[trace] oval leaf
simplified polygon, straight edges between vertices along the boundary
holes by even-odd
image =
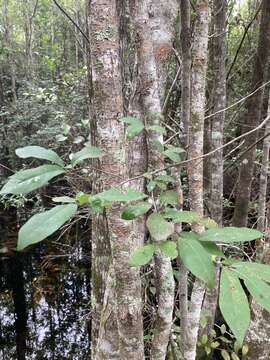
[[[126,132],[128,139],[132,139],[133,138],[137,135],[144,129],[144,125],[139,119],[132,117],[125,117],[120,120],[123,121],[125,123],[129,125],[126,130]]]
[[[38,188],[39,188],[48,183],[48,181],[57,176],[65,172],[64,169],[56,165],[43,165],[34,169],[22,170],[11,176],[8,181],[1,190],[0,194],[26,194]]]
[[[29,245],[37,243],[41,241],[52,234],[62,226],[66,222],[72,217],[74,216],[77,210],[77,205],[73,204],[67,205],[60,205],[53,208],[52,209],[39,214],[37,214],[32,217],[23,225],[19,231],[19,235],[18,239],[17,250],[22,250]]]
[[[259,305],[265,309],[269,312],[270,312],[270,285],[259,279],[255,277],[253,279],[245,280],[245,284],[247,287],[250,293]]]
[[[239,343],[242,344],[247,330],[249,326],[250,320],[250,312],[248,300],[240,282],[238,278],[235,273],[226,268],[223,268],[221,273],[220,286],[220,290],[219,303],[220,309],[225,320],[235,336]]]
[[[140,216],[146,213],[151,209],[152,205],[146,202],[142,203],[139,203],[135,205],[131,205],[124,209],[123,213],[122,214],[122,219],[127,220],[132,220],[139,216]]]
[[[173,260],[174,259],[178,256],[177,246],[175,242],[171,241],[162,241],[159,245],[161,252],[166,256]]]
[[[206,251],[199,241],[196,240],[191,237],[180,237],[178,241],[178,246],[179,254],[185,266],[197,277],[202,280],[211,288],[213,288],[215,284],[215,270],[214,265],[211,259],[211,255]]]
[[[226,243],[251,241],[256,239],[262,237],[262,233],[254,229],[243,228],[233,227],[223,227],[225,228],[210,229],[201,234],[200,239],[200,241],[205,241],[222,242]]]
[[[175,205],[179,203],[178,195],[176,191],[172,190],[167,190],[169,191],[165,191],[160,194],[160,200],[162,204],[169,205]]]
[[[171,235],[174,233],[174,226],[173,224],[166,221],[165,220],[161,214],[157,213],[152,213],[147,220],[146,224],[149,231],[151,235],[156,241],[160,241],[165,240]]]
[[[86,159],[93,158],[99,158],[103,156],[103,153],[99,148],[95,147],[88,146],[86,147],[85,147],[81,150],[73,155],[71,162],[72,165],[74,166],[78,163]]]
[[[129,260],[129,265],[133,267],[136,267],[144,265],[148,263],[151,259],[153,255],[155,250],[155,246],[151,244],[149,244],[139,248],[132,252],[132,253]]]
[[[63,161],[58,155],[58,154],[51,150],[38,146],[27,146],[25,147],[16,149],[16,155],[21,158],[27,158],[32,157],[40,159],[44,159],[54,163],[60,166],[64,166],[64,162]]]
[[[270,283],[270,266],[265,264],[246,262],[233,262],[232,265],[232,270],[237,273],[238,276],[244,280],[247,280],[251,279],[255,277],[262,280]]]

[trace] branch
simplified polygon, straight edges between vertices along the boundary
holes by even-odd
[[[90,40],[89,39],[85,33],[80,27],[70,16],[62,7],[56,0],[53,0],[54,3],[58,8],[72,23],[78,30],[82,35],[84,37],[88,44],[90,44]]]

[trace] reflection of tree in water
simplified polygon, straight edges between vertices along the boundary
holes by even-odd
[[[12,209],[1,214],[1,232],[0,247],[9,249],[7,253],[1,253],[0,268],[0,359],[14,359],[23,360],[28,359],[43,360],[78,359],[82,360],[89,358],[89,342],[87,324],[89,310],[90,288],[89,276],[90,262],[88,257],[89,251],[89,225],[84,219],[71,230],[66,232],[65,236],[59,241],[55,238],[22,254],[17,254],[13,251],[17,237],[17,221],[16,211]],[[80,238],[76,238],[76,233],[80,227]]]

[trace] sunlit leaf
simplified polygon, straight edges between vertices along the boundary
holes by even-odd
[[[56,197],[52,198],[52,201],[56,203],[75,203],[75,199],[67,196],[63,196],[59,197]]]

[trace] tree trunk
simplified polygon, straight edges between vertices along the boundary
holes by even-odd
[[[192,59],[193,63],[191,81],[191,108],[190,123],[189,150],[188,155],[190,159],[203,155],[204,119],[205,105],[205,89],[206,81],[207,57],[208,35],[209,5],[207,0],[198,0],[196,6],[196,13],[197,17],[194,32],[194,41],[192,51]],[[197,279],[194,284],[190,304],[190,308],[188,314],[188,325],[187,334],[185,334],[186,342],[186,347],[185,356],[186,360],[195,360],[197,340],[200,318],[201,308],[205,290],[204,285]],[[194,211],[203,216],[203,161],[199,160],[190,162],[188,167],[189,189],[189,196],[190,210]],[[198,225],[193,229],[199,232],[203,230],[201,226]]]
[[[248,221],[248,214],[252,180],[254,168],[254,164],[256,153],[256,146],[251,146],[257,141],[257,132],[254,132],[246,137],[243,151],[247,150],[244,157],[241,162],[240,166],[237,190],[236,193],[236,203],[232,223],[236,226],[246,226]],[[253,71],[252,92],[262,85],[265,80],[270,50],[270,2],[267,0],[263,0],[262,4],[260,29],[257,52]],[[263,90],[261,89],[252,96],[247,99],[247,111],[243,119],[242,134],[257,126],[261,120],[261,116],[263,96]]]
[[[141,286],[138,269],[129,267],[128,262],[130,254],[135,248],[141,245],[141,238],[137,233],[133,223],[121,219],[119,206],[115,205],[104,214],[93,219],[93,297],[95,308],[93,318],[93,339],[96,344],[97,330],[101,315],[101,310],[103,305],[102,316],[103,320],[107,304],[112,304],[113,289],[115,291],[117,308],[113,306],[110,313],[99,332],[101,337],[98,342],[99,346],[97,359],[144,359]],[[120,25],[117,2],[109,0],[104,1],[98,0],[91,0],[90,5],[91,54],[92,62],[93,96],[92,103],[96,121],[92,126],[93,142],[106,153],[99,165],[99,171],[96,175],[95,186],[100,190],[113,187],[128,176],[128,168],[125,159],[119,159],[119,154],[125,152],[125,131],[123,123],[119,120],[123,115],[124,109],[122,86],[119,29]],[[106,277],[111,288],[105,302],[103,304]],[[113,270],[108,274],[111,253],[113,258]],[[111,284],[115,280],[115,289]]]

